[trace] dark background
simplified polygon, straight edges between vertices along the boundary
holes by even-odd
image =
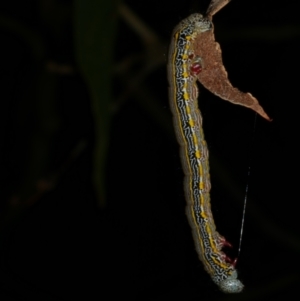
[[[0,254],[1,300],[111,300],[119,298],[134,300],[262,300],[275,297],[289,299],[298,294],[300,265],[298,258],[300,250],[298,200],[298,103],[300,36],[299,6],[293,2],[250,0],[232,1],[214,17],[216,39],[221,45],[224,64],[233,85],[243,91],[250,91],[260,102],[273,121],[267,122],[248,109],[221,100],[200,86],[199,105],[204,119],[204,130],[210,153],[212,192],[212,207],[217,228],[235,247],[226,253],[234,259],[237,255],[245,189],[249,187],[244,234],[237,267],[245,288],[243,294],[227,296],[221,293],[205,271],[195,252],[190,229],[185,214],[182,171],[177,143],[174,137],[168,99],[166,71],[167,51],[172,29],[183,18],[196,11],[205,12],[209,1],[126,1],[127,7],[154,32],[158,42],[148,45],[126,20],[118,15],[118,2],[113,7],[112,17],[117,23],[113,45],[111,71],[103,68],[98,71],[112,82],[112,97],[109,104],[111,119],[103,129],[107,134],[108,151],[104,157],[105,166],[103,184],[106,188],[105,196],[100,201],[93,184],[94,152],[98,139],[96,122],[87,81],[83,77],[76,58],[75,1],[59,0],[28,1],[14,0],[0,4],[1,66],[1,94],[0,195],[1,205]],[[249,163],[252,171],[248,177]]]

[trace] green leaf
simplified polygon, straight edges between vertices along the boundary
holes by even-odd
[[[74,20],[76,57],[79,68],[86,83],[90,94],[95,127],[95,136],[94,163],[93,180],[100,207],[105,205],[105,179],[106,161],[108,149],[112,114],[110,110],[112,99],[112,83],[113,55],[114,43],[116,34],[117,14],[117,0],[100,1],[98,0],[75,0],[75,16]]]

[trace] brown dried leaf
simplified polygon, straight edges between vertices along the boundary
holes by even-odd
[[[212,0],[207,10],[206,15],[208,17],[213,16],[215,14],[231,1],[232,0]]]
[[[258,100],[249,93],[244,93],[233,87],[228,79],[227,73],[223,65],[220,46],[215,40],[213,27],[212,30],[207,31],[200,34],[194,39],[193,45],[194,53],[202,58],[202,71],[196,76],[202,85],[210,91],[224,100],[250,108],[259,114],[264,118],[270,121],[272,121],[265,112],[258,102]]]

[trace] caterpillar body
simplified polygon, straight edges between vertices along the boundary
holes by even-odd
[[[203,64],[201,57],[195,55],[193,51],[192,42],[199,34],[212,29],[212,25],[211,21],[205,18],[200,14],[193,14],[180,22],[174,29],[168,57],[168,72],[170,104],[177,138],[180,145],[181,159],[185,175],[184,185],[186,201],[187,202],[186,211],[193,235],[198,255],[204,265],[205,269],[210,275],[212,279],[220,288],[224,292],[233,293],[241,292],[244,286],[237,278],[237,272],[235,268],[235,261],[231,261],[222,250],[223,246],[230,245],[216,230],[211,210],[209,193],[211,185],[209,172],[208,151],[202,127],[202,117],[197,104],[198,99],[198,89],[196,83],[197,76],[201,71]]]

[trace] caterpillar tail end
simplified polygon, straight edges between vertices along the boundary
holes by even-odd
[[[227,278],[223,278],[222,280],[218,279],[218,280],[213,278],[214,282],[219,286],[219,288],[222,292],[231,294],[232,293],[239,293],[243,290],[244,286],[240,280],[236,278],[238,277],[237,272],[234,268],[231,273],[227,275]]]
[[[232,279],[228,278],[220,282],[219,286],[221,290],[225,293],[238,293],[242,291],[244,287],[244,286],[241,281],[237,279]]]

